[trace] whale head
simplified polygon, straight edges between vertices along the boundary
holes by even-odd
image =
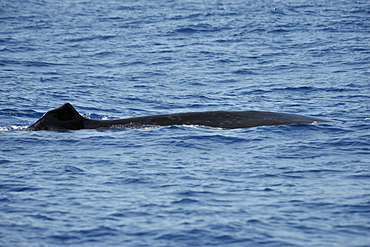
[[[87,120],[81,116],[70,103],[66,103],[59,107],[49,111],[43,115],[40,119],[33,124],[29,126],[26,130],[34,131],[41,130],[78,130],[84,128],[84,120]]]

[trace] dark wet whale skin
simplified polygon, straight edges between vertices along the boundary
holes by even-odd
[[[93,129],[107,127],[133,127],[156,126],[181,125],[195,125],[226,129],[247,128],[261,126],[274,125],[307,124],[321,122],[328,122],[328,120],[314,117],[305,116],[294,114],[259,111],[220,111],[198,112],[182,113],[157,115],[113,120],[95,120],[87,119],[81,116],[70,103],[66,103],[61,106],[45,113],[40,119],[26,129],[31,131],[44,130],[68,130]]]

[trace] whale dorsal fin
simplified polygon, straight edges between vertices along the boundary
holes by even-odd
[[[39,120],[27,128],[27,130],[76,130],[84,128],[84,120],[87,120],[81,116],[70,103],[66,103],[59,107],[49,111],[42,116]]]

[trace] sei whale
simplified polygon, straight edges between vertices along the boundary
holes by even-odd
[[[210,127],[227,129],[246,128],[261,126],[274,125],[307,124],[322,122],[328,122],[328,120],[319,118],[286,113],[280,113],[260,111],[220,111],[198,112],[167,114],[112,120],[93,120],[85,118],[78,113],[70,103],[65,103],[59,107],[49,111],[43,115],[40,119],[26,129],[30,131],[49,130],[69,130],[94,129],[108,127],[134,127],[157,126],[182,125],[193,125]]]

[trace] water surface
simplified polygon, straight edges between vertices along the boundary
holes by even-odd
[[[370,242],[370,133],[370,89],[369,85],[370,67],[369,37],[370,29],[370,4],[366,1],[234,1],[229,0],[191,1],[79,1],[10,1],[0,2],[0,219],[0,246],[369,246]],[[139,129],[110,129],[57,132],[51,131],[29,132],[23,130],[46,112],[68,101],[86,117],[94,119],[110,119],[181,112],[221,110],[255,110],[285,112],[328,118],[334,122],[311,125],[269,126],[247,129],[225,130],[186,126]]]

